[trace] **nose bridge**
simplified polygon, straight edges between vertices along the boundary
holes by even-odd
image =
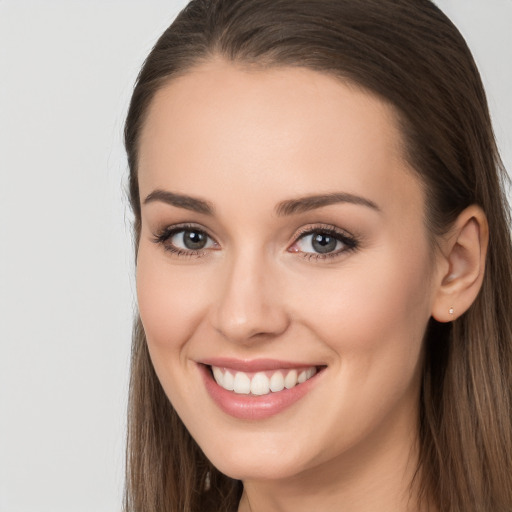
[[[285,305],[280,299],[280,292],[275,283],[276,269],[269,257],[254,248],[246,247],[232,252],[226,259],[224,270],[221,277],[220,296],[216,305],[214,319],[216,329],[226,338],[241,343],[249,342],[258,335],[275,336],[282,333],[286,329],[288,322]]]

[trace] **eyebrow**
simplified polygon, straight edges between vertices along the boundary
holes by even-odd
[[[349,203],[364,206],[380,212],[380,208],[372,201],[363,197],[347,193],[340,192],[318,195],[306,196],[301,198],[288,200],[279,203],[276,208],[276,212],[278,216],[285,216],[297,214],[338,203]]]
[[[347,193],[339,192],[326,194],[306,196],[300,198],[287,200],[280,202],[275,209],[278,216],[287,216],[297,214],[338,203],[348,203],[365,206],[380,212],[380,208],[372,201],[363,197]],[[201,199],[186,195],[159,189],[156,189],[145,198],[144,204],[159,201],[180,208],[182,208],[210,216],[214,214],[214,206],[209,202]]]
[[[206,215],[213,215],[214,211],[213,205],[207,201],[189,196],[159,189],[156,189],[147,196],[144,201],[144,205],[156,201],[162,202],[180,208],[182,208]]]

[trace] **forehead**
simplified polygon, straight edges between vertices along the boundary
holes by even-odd
[[[408,167],[403,156],[401,135],[393,108],[375,96],[351,84],[325,74],[301,68],[285,68],[257,69],[245,68],[220,60],[212,60],[171,81],[157,92],[151,104],[140,140],[139,173],[141,195],[155,187],[169,187],[175,191],[187,193],[193,189],[196,195],[210,195],[236,185],[256,196],[261,191],[269,202],[280,197],[329,192],[335,189],[350,193],[365,193],[380,201],[389,202],[391,196],[403,195],[406,201],[413,187],[415,200],[420,198],[418,181]]]

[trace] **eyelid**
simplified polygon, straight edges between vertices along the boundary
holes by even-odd
[[[351,233],[344,229],[338,227],[334,225],[322,223],[316,224],[308,224],[298,229],[294,234],[292,238],[296,240],[300,237],[306,234],[310,234],[314,232],[331,232],[335,234],[339,234],[340,236],[344,236],[348,238],[356,238]]]
[[[340,257],[345,254],[359,249],[359,239],[347,231],[336,226],[322,223],[323,224],[310,224],[302,227],[295,232],[292,238],[292,243],[288,245],[287,251],[299,255],[305,259],[310,260],[323,260],[331,258]],[[185,256],[195,256],[200,257],[206,255],[209,251],[220,249],[220,245],[204,226],[194,223],[188,223],[186,222],[172,225],[168,225],[158,230],[153,235],[152,241],[157,244],[161,245],[167,251],[181,257]],[[343,248],[332,252],[326,253],[309,252],[298,250],[292,250],[299,240],[315,233],[325,233],[330,235],[343,244]],[[184,231],[194,231],[204,233],[216,246],[196,250],[192,249],[183,249],[168,243],[168,240],[178,233]]]
[[[307,260],[324,260],[330,258],[340,257],[345,254],[356,250],[359,248],[360,242],[357,237],[345,230],[333,225],[325,224],[312,224],[301,227],[293,236],[293,241],[290,245],[287,250],[300,255]],[[333,252],[327,253],[306,252],[297,250],[296,251],[290,250],[299,240],[315,233],[325,233],[333,236],[345,246],[343,248]]]
[[[215,238],[212,236],[206,228],[198,224],[192,223],[178,223],[180,224],[168,225],[158,230],[153,234],[152,241],[155,243],[163,246],[165,250],[178,256],[200,256],[205,255],[208,251],[217,249],[219,245]],[[194,231],[204,233],[209,239],[213,241],[216,247],[210,247],[196,250],[190,249],[183,249],[172,245],[168,243],[169,239],[183,231]]]

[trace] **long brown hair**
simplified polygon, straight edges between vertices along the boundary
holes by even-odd
[[[479,73],[465,41],[453,24],[430,0],[192,0],[160,38],[143,65],[134,90],[125,127],[125,141],[130,170],[130,198],[135,218],[134,227],[137,248],[140,231],[140,203],[137,174],[138,142],[148,108],[156,91],[170,80],[216,55],[229,61],[266,67],[281,66],[303,67],[333,75],[359,85],[394,106],[400,120],[406,158],[423,183],[427,198],[427,224],[432,237],[445,233],[460,212],[471,204],[481,205],[489,220],[490,237],[485,276],[480,294],[469,310],[450,325],[430,321],[425,340],[426,346],[420,408],[420,459],[416,477],[422,498],[444,512],[512,511],[512,254],[509,211],[504,191],[505,173],[496,148],[486,100]],[[160,386],[149,357],[143,328],[138,317],[134,328],[129,406],[125,508],[127,512],[195,512],[236,510],[241,493],[241,483],[223,475],[211,465],[186,430]]]

